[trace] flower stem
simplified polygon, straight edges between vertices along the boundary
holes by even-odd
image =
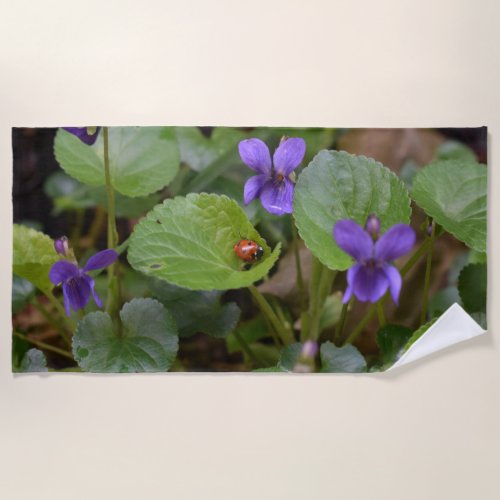
[[[51,351],[74,361],[72,354],[68,351],[59,348],[50,344],[32,338],[22,334],[14,330],[13,335],[38,347],[44,350]]]
[[[353,343],[361,333],[365,327],[370,321],[376,312],[376,305],[372,305],[353,331],[348,337],[344,343],[345,344]],[[401,267],[400,273],[403,278],[409,270],[415,265],[426,252],[430,245],[430,239],[427,238],[402,268]],[[387,292],[379,301],[383,304],[389,295]]]
[[[103,208],[98,205],[95,210],[94,218],[93,219],[86,238],[88,247],[94,247],[104,222],[105,218],[105,212]]]
[[[431,227],[431,234],[428,239],[430,246],[426,261],[425,279],[424,284],[423,298],[423,302],[420,319],[420,323],[424,324],[426,320],[429,298],[430,281],[434,244],[436,233],[436,228],[434,220]]]
[[[261,293],[254,285],[250,285],[248,288],[257,304],[266,318],[267,318],[278,335],[285,345],[293,343],[294,341],[293,335],[288,331],[286,329],[277,316],[265,298]]]
[[[336,273],[325,266],[317,259],[313,257],[313,263],[311,280],[310,285],[310,302],[308,314],[309,318],[308,325],[308,330],[302,330],[301,337],[303,341],[308,339],[316,341],[320,335],[319,327],[322,310],[325,300],[331,289]]]
[[[242,335],[236,330],[233,331],[234,336],[240,345],[243,351],[251,360],[257,367],[265,365],[257,356],[253,351]]]
[[[377,315],[378,313],[379,326],[381,327],[385,326],[386,322],[383,306],[383,300],[381,299],[376,303]]]
[[[299,238],[297,230],[292,217],[290,217],[290,221],[292,234],[293,238],[293,247],[295,260],[296,272],[296,280],[299,293],[301,307],[301,311],[304,311],[306,309],[306,305],[307,299],[304,282],[300,257]]]
[[[111,179],[109,160],[109,132],[108,127],[103,127],[104,164],[107,199],[108,224],[107,231],[107,241],[109,249],[115,249],[118,245],[118,233],[116,225],[115,208],[115,194]],[[118,262],[114,262],[108,269],[108,296],[106,310],[118,323],[118,333],[121,334],[121,325],[118,313],[120,298],[120,288],[118,266]]]
[[[339,321],[336,327],[334,336],[334,340],[340,340],[340,339],[342,335],[347,315],[349,304],[349,302],[343,304]]]

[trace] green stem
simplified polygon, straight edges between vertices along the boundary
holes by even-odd
[[[107,241],[109,249],[115,249],[118,245],[118,233],[116,225],[115,208],[115,194],[111,179],[109,160],[109,132],[108,127],[103,127],[104,166],[107,198],[108,225],[107,230]],[[118,262],[116,262],[108,268],[108,298],[106,307],[106,311],[114,318],[118,325],[118,334],[121,335],[121,324],[118,312],[120,301],[120,288],[118,268]]]
[[[260,292],[254,285],[250,285],[248,288],[256,302],[259,307],[264,315],[269,321],[282,341],[286,345],[293,343],[294,341],[293,335],[288,332],[275,313],[265,298]]]
[[[342,335],[347,315],[349,305],[349,301],[348,303],[343,304],[339,321],[337,324],[335,331],[334,340],[340,340],[340,339]]]
[[[93,248],[95,245],[95,243],[100,233],[106,216],[105,211],[100,205],[96,206],[94,217],[91,224],[87,237],[88,243],[88,247]]]
[[[47,351],[51,351],[74,361],[72,354],[68,351],[64,350],[52,345],[39,340],[33,339],[18,332],[14,331],[13,335],[30,343],[42,349]]]
[[[309,323],[309,327],[307,332],[302,331],[302,335],[305,336],[305,339],[317,340],[320,334],[319,327],[322,310],[325,300],[329,293],[336,273],[325,266],[317,259],[313,257],[313,265],[310,290]]]
[[[301,311],[304,311],[306,309],[306,305],[307,299],[304,282],[300,257],[299,236],[295,225],[292,217],[290,217],[291,228],[293,239],[293,247],[295,260],[296,272],[296,278],[297,284],[300,300],[301,307]]]
[[[432,262],[433,253],[436,230],[435,222],[432,222],[431,230],[431,234],[429,238],[430,246],[426,261],[425,279],[424,284],[423,298],[423,302],[421,314],[420,319],[420,323],[424,324],[426,320],[429,297],[430,282]]]
[[[378,313],[379,326],[381,327],[385,326],[386,322],[383,306],[382,300],[380,300],[376,303],[377,315]]]
[[[370,321],[376,312],[377,309],[375,305],[372,305],[353,331],[348,337],[344,343],[344,344],[353,343],[361,333],[366,326]],[[426,252],[430,245],[430,239],[426,239],[423,243],[401,269],[400,273],[403,278],[407,273],[419,260]],[[387,292],[379,301],[383,304],[389,295]]]
[[[252,361],[256,366],[264,366],[264,364],[257,356],[253,351],[250,346],[243,337],[236,329],[235,331],[233,331],[234,336],[240,345],[243,351]]]
[[[79,253],[80,247],[80,240],[82,232],[85,214],[85,210],[80,208],[75,210],[75,221],[72,232],[71,236],[71,240],[73,249],[77,250],[77,258]]]

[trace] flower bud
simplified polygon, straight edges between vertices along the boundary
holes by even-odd
[[[316,342],[312,340],[308,340],[303,344],[301,352],[301,357],[308,359],[314,359],[318,351],[318,347]]]
[[[370,214],[367,219],[365,227],[365,230],[371,235],[374,240],[378,239],[381,225],[380,220],[375,214]]]
[[[65,257],[68,257],[70,249],[69,244],[68,237],[64,236],[54,241],[54,245],[55,251],[59,254]]]

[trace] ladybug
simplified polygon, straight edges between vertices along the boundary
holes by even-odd
[[[237,256],[241,259],[246,262],[254,262],[261,258],[264,252],[263,248],[255,242],[251,240],[245,239],[241,239],[238,243],[234,245],[233,249]]]

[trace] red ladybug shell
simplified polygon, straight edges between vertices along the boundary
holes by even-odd
[[[255,242],[247,239],[243,239],[233,246],[234,251],[239,258],[246,262],[253,262],[259,259],[263,255],[264,251],[262,247]]]

